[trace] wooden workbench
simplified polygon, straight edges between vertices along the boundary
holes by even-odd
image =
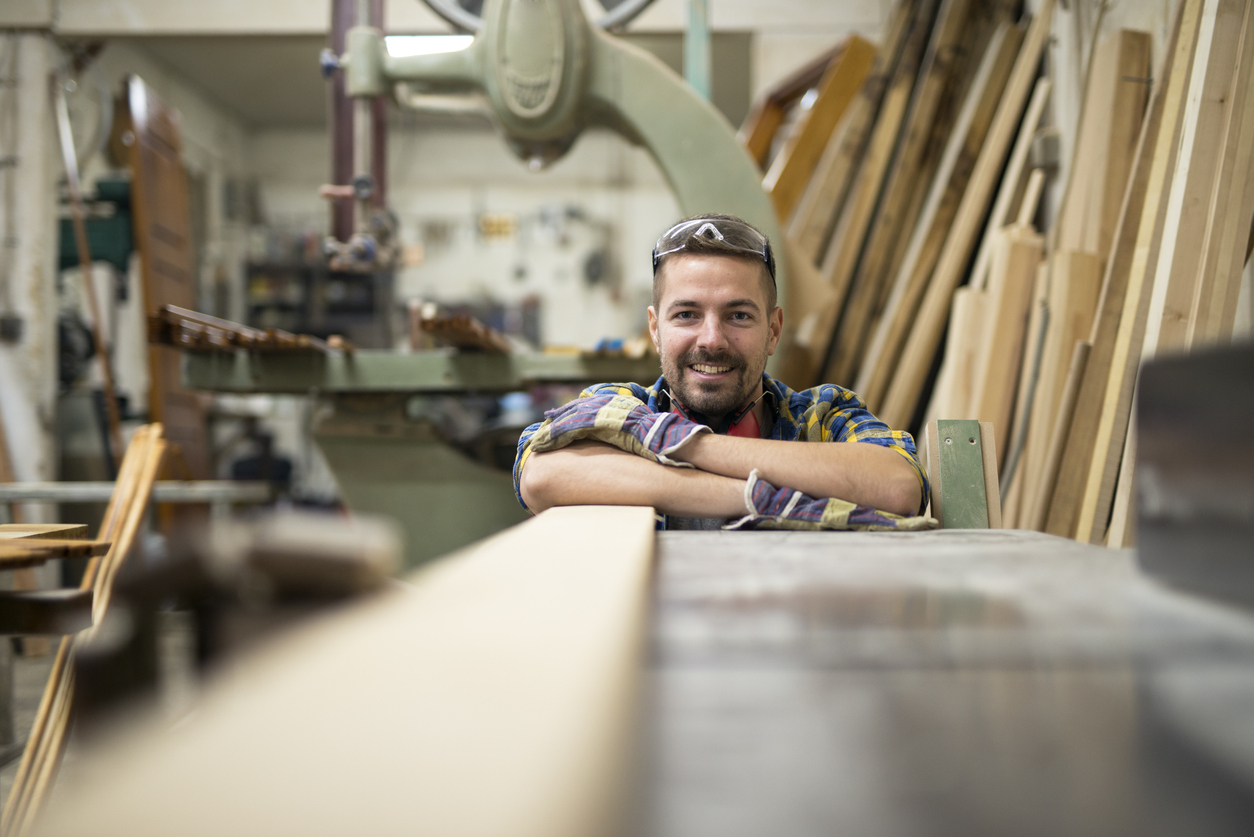
[[[654,837],[849,835],[1069,835],[1248,834],[1254,815],[1254,616],[1165,588],[1138,572],[1134,555],[1033,533],[1000,530],[897,533],[646,532],[650,519],[580,518],[633,511],[594,509],[550,512],[414,577],[415,591],[361,604],[278,644],[209,690],[200,708],[173,734],[156,721],[76,763],[82,772],[52,804],[46,833],[324,834],[561,835],[627,834]],[[595,795],[586,762],[561,756],[590,740],[642,742],[637,781],[619,783],[627,802],[597,827],[553,828]],[[624,615],[607,620],[600,596],[624,614],[635,612],[633,587],[607,568],[646,566],[654,558],[643,677],[574,661],[623,660]],[[624,694],[640,694],[639,712],[618,712]],[[625,717],[639,718],[634,736],[616,734]],[[604,772],[623,750],[601,745]],[[616,635],[598,651],[585,637]]]
[[[660,535],[647,702],[641,833],[657,837],[737,837],[741,835],[1046,835],[1249,834],[1254,820],[1254,617],[1164,588],[1139,573],[1132,550],[1109,550],[1028,532],[949,530],[914,534],[664,533]]]

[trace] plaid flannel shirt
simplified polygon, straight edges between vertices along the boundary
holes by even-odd
[[[930,488],[927,477],[917,458],[917,448],[911,435],[903,431],[894,431],[868,411],[856,394],[838,385],[826,384],[798,392],[764,374],[763,387],[773,395],[778,411],[768,438],[786,441],[821,442],[856,442],[877,444],[895,451],[907,461],[915,473],[921,487],[921,502],[917,514],[922,514],[928,503]],[[645,403],[653,411],[664,412],[670,408],[665,379],[661,377],[648,389],[635,383],[607,383],[594,385],[581,392],[580,398],[606,392],[631,396]],[[520,437],[513,475],[516,496],[523,509],[527,508],[519,490],[520,473],[531,453],[530,441],[542,422],[527,427]]]

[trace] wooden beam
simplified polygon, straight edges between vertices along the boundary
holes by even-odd
[[[1050,29],[1055,0],[1044,0],[1029,29],[966,189],[915,321],[903,348],[896,372],[879,412],[879,417],[891,426],[905,426],[911,420],[943,331],[954,291],[963,280],[981,223],[988,210],[993,190],[1003,169],[1032,88]]]
[[[816,266],[822,263],[832,234],[845,202],[849,188],[870,137],[883,98],[910,25],[918,0],[902,0],[896,7],[870,72],[841,125],[834,131],[809,183],[788,223],[788,231],[801,250]]]
[[[1023,38],[1022,29],[1004,24],[995,31],[950,137],[945,153],[893,284],[893,289],[866,353],[856,385],[858,393],[873,411],[877,409],[894,370],[901,347],[912,325],[918,306],[968,184],[970,174],[980,154]]]
[[[844,46],[842,42],[804,65],[759,98],[746,117],[738,133],[738,139],[761,169],[767,168],[770,152],[776,132],[783,122],[788,109],[819,83],[833,62],[838,59]]]
[[[45,823],[49,834],[125,835],[170,832],[171,824],[194,822],[202,832],[240,835],[349,834],[510,835],[514,837],[576,837],[610,833],[622,820],[640,687],[655,535],[653,510],[647,507],[558,507],[439,561],[391,591],[304,625],[240,664],[244,667],[205,685],[199,709],[173,736],[159,718],[132,730],[118,748],[94,753],[79,765],[93,780],[64,788]],[[328,770],[339,763],[356,765],[354,770]]]
[[[763,181],[763,186],[769,192],[779,218],[789,218],[796,205],[839,121],[861,87],[871,68],[876,52],[872,44],[857,36],[851,36],[839,56],[832,61],[819,86],[816,100],[802,115],[797,126],[772,163]]]
[[[1238,68],[1229,94],[1232,103],[1224,133],[1221,169],[1215,179],[1215,192],[1212,197],[1205,241],[1202,246],[1202,261],[1190,310],[1185,342],[1190,348],[1224,340],[1230,336],[1243,266],[1248,257],[1248,246],[1242,249],[1242,239],[1246,239],[1254,217],[1254,172],[1250,166],[1254,154],[1254,41],[1254,11],[1247,5],[1244,18]]]
[[[1085,340],[1077,340],[1074,345],[1070,364],[1061,395],[1058,399],[1048,447],[1041,465],[1039,480],[1030,494],[1022,528],[1041,531],[1045,524],[1047,511],[1051,504],[1066,439],[1070,433],[1083,374],[1092,346]]]
[[[1044,239],[1028,225],[1016,224],[1004,229],[996,242],[990,281],[990,318],[985,327],[987,332],[973,372],[972,413],[980,420],[991,424],[1000,446],[996,452],[997,468],[1002,466],[1010,433],[1011,413],[1022,356],[1031,296],[1044,250]]]
[[[1135,377],[1141,355],[1154,275],[1160,260],[1160,253],[1177,164],[1177,138],[1181,131],[1185,99],[1194,62],[1188,59],[1201,44],[1198,40],[1201,18],[1201,0],[1184,0],[1181,35],[1177,48],[1178,63],[1173,63],[1159,140],[1156,144],[1145,202],[1142,213],[1108,375],[1101,397],[1101,413],[1094,436],[1093,453],[1088,465],[1074,536],[1082,542],[1101,542],[1105,532],[1120,457],[1125,441]]]
[[[1186,3],[1179,4],[1141,130],[1113,244],[1107,262],[1090,342],[1092,347],[1078,395],[1071,431],[1067,438],[1046,521],[1045,532],[1073,538],[1096,437],[1133,264],[1137,256],[1141,225],[1146,205],[1158,205],[1163,173],[1155,170],[1156,149],[1163,148],[1166,155],[1175,139],[1179,102],[1183,92],[1183,79],[1178,90],[1168,95],[1177,67],[1183,64],[1185,74],[1193,52],[1196,14],[1187,32],[1184,24]]]
[[[941,107],[944,96],[956,87],[964,54],[960,46],[966,35],[969,21],[970,0],[945,0],[940,8],[901,134],[901,139],[893,159],[852,280],[849,300],[842,311],[833,349],[821,377],[825,381],[850,383],[854,380],[865,346],[867,334],[881,298],[881,286],[887,282],[887,268],[900,237],[911,228],[904,225],[913,209],[914,199],[919,190],[918,178],[926,163],[926,151],[938,144],[937,129],[946,130],[950,127]]]

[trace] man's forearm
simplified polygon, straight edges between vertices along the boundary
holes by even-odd
[[[520,492],[529,508],[537,513],[553,506],[574,505],[649,505],[666,514],[688,517],[731,518],[745,515],[744,481],[694,468],[679,468],[661,465],[611,446],[596,442],[579,442],[560,449],[529,456],[520,475]]]
[[[920,500],[920,488],[915,472],[900,454],[883,446],[870,443],[808,443],[702,434],[693,438],[671,456],[701,470],[739,480],[747,478],[752,470],[757,469],[761,478],[777,486],[786,486],[820,498],[833,497],[903,515],[916,514]]]

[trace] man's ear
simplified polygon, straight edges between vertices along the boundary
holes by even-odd
[[[783,308],[777,306],[771,313],[768,319],[770,333],[770,337],[768,343],[768,356],[773,355],[781,338],[783,321]]]
[[[648,325],[649,333],[656,352],[660,355],[660,347],[658,331],[658,320],[656,310],[652,305],[647,308]]]

